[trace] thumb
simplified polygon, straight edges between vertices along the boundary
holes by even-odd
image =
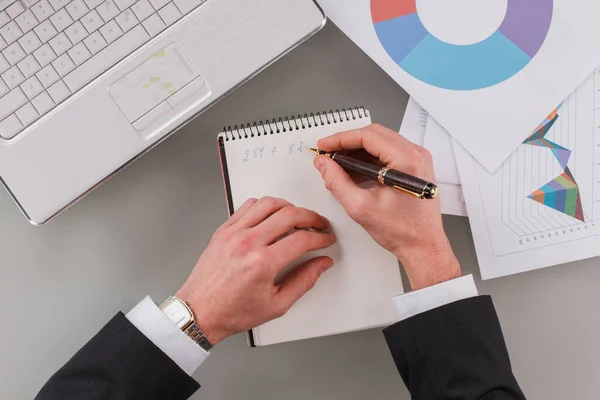
[[[351,204],[351,202],[355,202],[360,198],[366,194],[364,190],[357,186],[356,184],[349,175],[338,163],[325,156],[317,156],[314,162],[315,167],[319,170],[326,187],[347,210]]]
[[[334,262],[330,257],[319,257],[310,260],[298,267],[281,282],[279,286],[279,299],[283,311],[287,311],[294,304],[305,294],[313,288],[322,274],[333,266]]]

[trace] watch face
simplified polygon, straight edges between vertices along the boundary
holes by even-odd
[[[181,301],[177,299],[170,299],[161,306],[161,309],[178,328],[181,329],[187,326],[192,320],[192,315],[186,305]]]

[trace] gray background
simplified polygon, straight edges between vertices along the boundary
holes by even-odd
[[[240,89],[46,226],[37,229],[26,222],[4,190],[0,190],[0,399],[32,399],[44,382],[119,310],[127,311],[148,293],[158,302],[175,292],[184,281],[214,231],[227,217],[215,136],[226,125],[297,113],[360,105],[370,108],[374,121],[398,130],[408,96],[331,23],[322,32]],[[595,259],[481,283],[467,218],[445,217],[445,227],[465,272],[475,274],[480,292],[493,295],[517,376],[529,399],[598,399],[596,380],[600,373],[600,311],[600,270]],[[194,376],[203,386],[194,399],[345,399],[409,399],[409,395],[397,373],[379,329],[258,349],[248,349],[241,334],[222,342]]]

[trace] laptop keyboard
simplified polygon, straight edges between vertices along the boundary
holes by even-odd
[[[10,139],[54,108],[60,103],[172,24],[208,0],[20,0],[0,0],[0,93],[0,137]]]

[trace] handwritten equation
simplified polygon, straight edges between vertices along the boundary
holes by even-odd
[[[309,146],[305,145],[303,141],[298,143],[291,143],[286,146],[261,147],[250,149],[246,149],[244,152],[244,156],[243,161],[244,163],[256,160],[260,160],[266,158],[273,158],[279,155],[291,155],[308,151]]]

